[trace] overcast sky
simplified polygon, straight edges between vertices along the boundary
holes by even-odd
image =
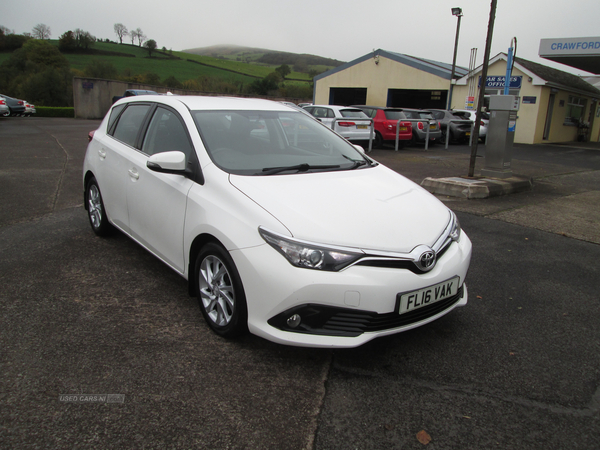
[[[159,46],[178,51],[190,48],[229,44],[317,55],[349,62],[378,48],[448,63],[452,62],[457,20],[451,13],[451,7],[463,8],[457,62],[459,66],[468,67],[471,48],[477,48],[477,64],[482,64],[491,2],[485,0],[202,0],[0,0],[0,24],[17,33],[30,32],[35,25],[42,23],[50,27],[54,40],[66,31],[80,28],[99,38],[117,40],[113,27],[115,23],[123,23],[129,30],[141,28],[148,39],[154,39]],[[573,0],[566,2],[554,2],[550,0],[498,0],[491,55],[507,51],[513,37],[517,38],[517,56],[573,73],[583,72],[537,57],[541,38],[591,37],[600,35],[600,8],[598,0]]]

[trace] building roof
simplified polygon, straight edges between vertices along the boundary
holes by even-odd
[[[549,83],[574,89],[585,92],[588,92],[593,95],[600,95],[600,90],[589,83],[579,76],[556,69],[518,57],[515,57],[515,62],[529,70],[548,82]]]
[[[452,72],[452,65],[440,62],[412,56],[378,49],[368,54],[342,65],[321,74],[314,78],[315,81],[342,71],[370,59],[378,60],[379,57],[384,57],[397,62],[440,77],[445,79],[450,80]],[[468,69],[460,66],[456,66],[454,78],[457,79],[462,77],[468,73]]]
[[[582,94],[596,96],[600,96],[600,90],[589,83],[579,76],[524,59],[519,57],[514,57],[514,66],[524,73],[531,77],[533,85],[553,87]],[[468,82],[468,78],[476,76],[482,71],[482,66],[478,66],[472,73],[465,76],[458,81],[457,84],[464,85]],[[500,53],[489,61],[490,65],[502,60],[507,62],[508,56],[504,53]]]

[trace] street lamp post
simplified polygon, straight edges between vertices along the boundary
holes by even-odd
[[[448,97],[447,110],[450,110],[452,106],[452,97],[455,80],[454,79],[455,72],[458,44],[460,25],[462,15],[463,16],[461,7],[456,7],[451,9],[453,15],[457,16],[457,26],[455,39],[453,60],[452,67],[449,92]]]

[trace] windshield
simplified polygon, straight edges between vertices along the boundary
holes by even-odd
[[[191,111],[209,155],[215,164],[228,173],[246,175],[269,175],[281,173],[302,173],[318,171],[346,170],[370,166],[373,162],[347,141],[314,119],[301,112],[220,110],[216,111]]]

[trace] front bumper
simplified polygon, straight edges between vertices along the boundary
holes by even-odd
[[[454,242],[438,260],[435,268],[428,273],[418,274],[404,268],[357,264],[339,272],[329,272],[293,267],[280,254],[267,244],[256,247],[231,252],[243,282],[248,306],[248,324],[250,332],[274,342],[290,345],[313,347],[356,347],[375,338],[408,330],[428,323],[467,303],[468,294],[464,283],[471,257],[471,243],[464,232],[458,242]],[[404,314],[398,314],[397,298],[399,294],[413,291],[436,284],[458,275],[460,288],[458,294],[451,298]],[[286,321],[293,313],[302,316],[303,325],[295,329],[290,328]]]

